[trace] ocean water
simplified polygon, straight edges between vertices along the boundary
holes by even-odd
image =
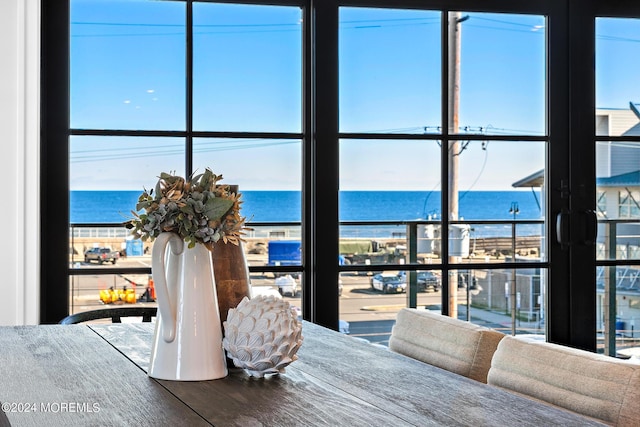
[[[344,191],[339,194],[340,206],[339,217],[341,221],[401,221],[433,218],[440,219],[440,193],[423,191]],[[467,220],[512,220],[513,216],[509,211],[512,203],[518,203],[519,213],[516,219],[540,219],[542,214],[539,206],[541,193],[528,191],[470,191],[459,194],[459,218]],[[70,220],[72,224],[85,223],[120,223],[132,218],[140,191],[72,191],[70,195]],[[242,191],[242,213],[251,222],[300,222],[301,202],[301,193],[296,191]]]

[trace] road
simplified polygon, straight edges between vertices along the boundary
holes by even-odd
[[[342,294],[339,298],[340,319],[349,322],[351,335],[360,337],[386,345],[397,313],[403,307],[407,306],[407,294],[384,294],[370,288],[370,276],[363,274],[355,274],[343,273],[341,277],[343,285]],[[72,312],[95,309],[103,305],[99,300],[99,291],[111,287],[118,289],[135,287],[138,297],[144,292],[147,286],[149,277],[145,275],[129,275],[106,274],[102,275],[73,276],[71,280],[72,292]],[[116,265],[106,264],[102,266],[107,270],[117,267],[148,267],[152,264],[150,256],[121,258]],[[440,307],[441,292],[430,291],[418,293],[418,307]],[[259,274],[251,274],[251,283],[254,288],[265,287],[276,289],[275,280],[272,274],[265,275]],[[294,296],[284,294],[284,298],[294,306],[301,307],[301,293]],[[98,264],[75,263],[74,268],[94,267]],[[461,291],[458,296],[460,303],[466,300],[465,292]],[[154,305],[154,302],[137,302],[142,305]]]

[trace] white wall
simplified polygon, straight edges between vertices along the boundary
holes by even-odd
[[[0,248],[0,325],[38,324],[39,294],[39,158],[39,0],[1,0],[0,5],[0,86],[0,175],[0,229],[4,234]]]

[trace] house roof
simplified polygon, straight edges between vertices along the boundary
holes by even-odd
[[[516,188],[521,187],[542,187],[544,183],[544,168],[520,180],[513,183],[512,187]]]
[[[596,178],[596,186],[609,187],[632,186],[640,186],[640,169],[635,171],[610,177]]]
[[[638,123],[623,133],[623,136],[636,136],[640,135],[640,123]]]
[[[596,178],[596,185],[600,187],[610,187],[633,186],[640,186],[640,170],[636,170],[636,171],[609,177]],[[516,188],[521,187],[541,187],[544,183],[544,170],[540,170],[512,184],[512,187]]]
[[[596,181],[597,186],[608,187],[631,186],[640,186],[640,170],[636,171],[604,178],[597,178]],[[515,188],[524,187],[542,187],[544,184],[544,168],[511,184]],[[640,122],[639,122],[623,133],[623,136],[633,136],[640,135]],[[635,115],[640,120],[640,103],[629,102],[629,108]],[[620,110],[618,109],[599,109],[602,110]]]

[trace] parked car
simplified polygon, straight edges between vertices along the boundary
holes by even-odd
[[[275,283],[281,295],[289,294],[291,297],[295,297],[299,290],[298,283],[291,275],[287,274],[288,275],[276,278]]]
[[[109,248],[103,247],[95,247],[88,250],[84,253],[84,259],[85,263],[89,263],[94,260],[100,264],[107,262],[111,262],[112,264],[116,264],[117,260],[119,259],[120,255],[118,251],[114,251]]]
[[[405,277],[401,274],[396,274],[381,273],[374,275],[371,279],[371,287],[372,289],[381,291],[385,293],[401,293],[406,291],[406,281]]]
[[[441,286],[441,282],[439,277],[434,273],[430,271],[417,272],[417,292],[425,292],[429,288],[433,288],[434,292],[440,290]]]

